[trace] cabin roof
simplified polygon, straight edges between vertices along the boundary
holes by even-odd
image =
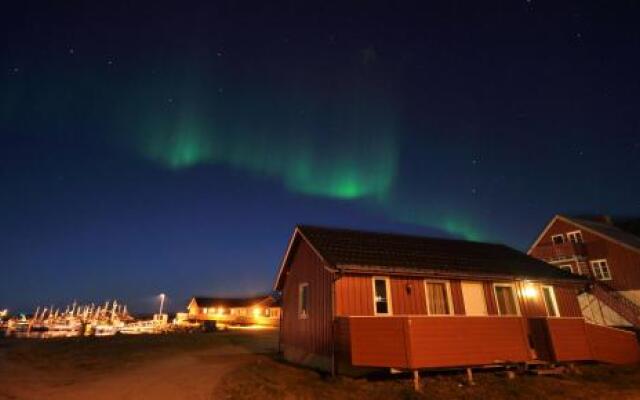
[[[583,279],[504,245],[498,244],[387,233],[382,233],[305,225],[299,225],[294,234],[294,239],[298,231],[329,266],[337,269],[360,272],[435,273],[442,273],[450,275],[500,276],[527,279],[568,280],[578,281]],[[286,255],[275,283],[276,290],[281,288],[282,270],[288,262]]]
[[[214,307],[237,308],[241,308],[250,307],[258,305],[265,306],[273,306],[277,305],[277,301],[270,295],[259,296],[244,298],[225,298],[203,297],[198,296],[194,297],[192,301],[195,301],[198,307]]]

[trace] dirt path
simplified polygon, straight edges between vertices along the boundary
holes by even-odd
[[[250,362],[258,356],[245,348],[233,345],[225,345],[216,348],[172,355],[153,361],[146,361],[136,366],[107,374],[102,374],[91,380],[74,381],[53,385],[37,384],[32,373],[27,370],[21,371],[12,371],[15,379],[11,387],[0,388],[0,399],[31,400],[87,400],[130,400],[171,399],[208,400],[217,398],[214,391],[219,379],[226,373],[243,363]]]

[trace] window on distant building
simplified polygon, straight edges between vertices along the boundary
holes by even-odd
[[[205,314],[209,313],[208,312],[208,307],[207,309],[206,307],[202,309],[202,312]]]
[[[570,242],[575,243],[583,243],[583,239],[581,231],[577,230],[579,231],[575,231],[567,233],[567,237]]]
[[[554,235],[551,237],[553,244],[558,245],[564,244],[565,243],[565,239],[563,234],[556,234],[558,235]]]
[[[568,264],[566,265],[559,265],[558,268],[565,270],[569,272],[574,273],[574,271],[572,265]]]
[[[427,309],[429,315],[446,315],[451,314],[452,309],[449,282],[445,281],[425,281],[426,293]]]
[[[556,317],[560,316],[556,300],[554,289],[552,286],[542,286],[542,292],[545,305],[547,311],[547,315],[552,317]]]
[[[518,309],[516,301],[515,289],[512,284],[495,284],[494,288],[499,315],[518,315]]]
[[[609,267],[606,258],[601,260],[597,260],[591,261],[591,266],[594,277],[599,280],[610,280],[612,279]]]
[[[391,304],[389,296],[390,294],[390,285],[388,277],[373,277],[374,305],[374,311],[375,315],[389,315],[392,313],[391,308]]]
[[[309,312],[309,283],[301,283],[299,286],[299,318],[304,319],[308,318]]]

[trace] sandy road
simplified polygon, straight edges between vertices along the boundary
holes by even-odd
[[[20,369],[14,368],[0,372],[6,374],[4,378],[0,378],[0,399],[25,400],[140,400],[175,399],[204,400],[217,399],[216,386],[223,375],[245,362],[249,362],[260,356],[261,351],[231,344],[224,345],[197,351],[177,353],[161,358],[143,361],[132,366],[97,375],[88,379],[69,379],[65,382],[43,383],[42,373],[25,368]]]

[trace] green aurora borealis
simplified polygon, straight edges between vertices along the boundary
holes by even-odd
[[[391,107],[377,104],[351,106],[343,103],[341,107],[327,109],[308,104],[306,108],[314,111],[311,118],[291,118],[250,112],[256,109],[255,105],[243,105],[254,118],[239,123],[224,117],[217,120],[212,112],[203,112],[198,106],[186,106],[174,113],[156,113],[144,123],[136,148],[146,158],[165,168],[176,171],[187,171],[193,167],[205,165],[222,166],[245,171],[257,179],[269,179],[278,182],[291,192],[359,203],[372,211],[385,214],[394,221],[432,227],[469,240],[481,240],[485,237],[463,212],[452,213],[446,204],[437,204],[432,201],[416,201],[399,182],[398,178],[401,173],[401,148]],[[320,122],[314,128],[309,121],[319,121],[325,114],[335,114],[330,118],[341,122],[328,126]],[[364,109],[376,111],[365,114]],[[274,126],[280,127],[280,131],[275,131]]]

